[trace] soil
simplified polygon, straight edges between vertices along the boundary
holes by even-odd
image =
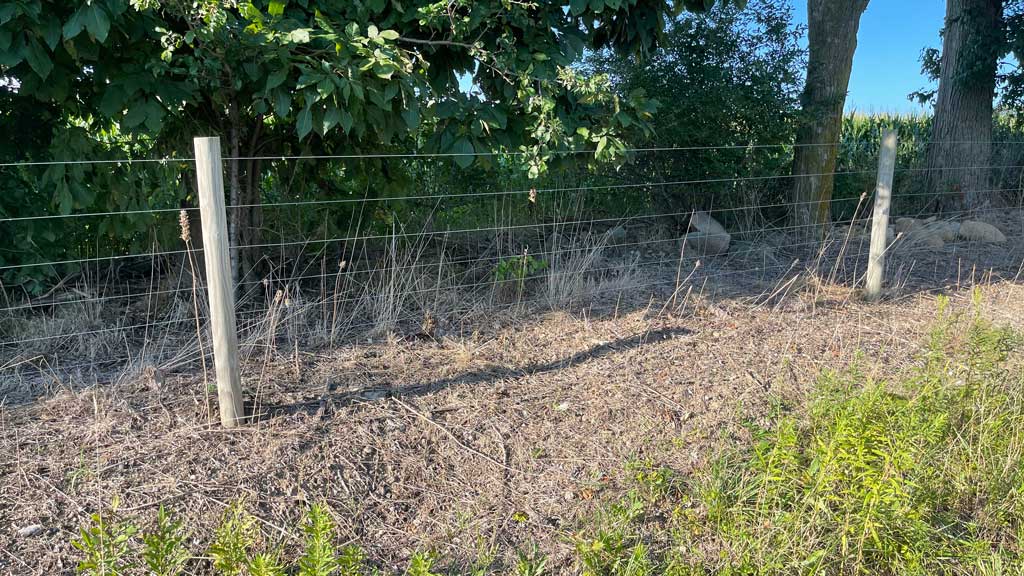
[[[1019,244],[894,254],[890,264],[889,291],[879,303],[865,303],[854,286],[863,270],[864,256],[821,255],[814,272],[807,272],[807,256],[772,247],[759,252],[739,243],[731,250],[748,254],[644,267],[626,278],[603,279],[617,290],[599,290],[561,311],[536,303],[475,310],[457,319],[442,315],[428,331],[416,323],[388,335],[316,350],[281,346],[251,354],[242,377],[253,422],[229,431],[215,423],[217,409],[201,370],[152,371],[86,387],[53,385],[32,400],[0,406],[0,572],[14,574],[71,574],[78,556],[70,543],[89,514],[107,510],[116,497],[119,513],[146,527],[162,504],[186,523],[194,553],[204,550],[226,506],[238,498],[259,519],[265,546],[283,545],[286,556],[296,553],[298,520],[307,502],[326,502],[333,512],[341,541],[360,543],[373,564],[398,571],[416,550],[434,550],[446,569],[463,570],[492,555],[496,572],[535,543],[547,556],[550,573],[573,572],[572,534],[599,504],[621,493],[628,461],[667,466],[684,476],[724,447],[745,439],[743,421],[764,421],[779,402],[798,407],[823,369],[841,369],[855,361],[882,378],[911,364],[936,313],[936,292],[949,295],[955,309],[970,309],[974,288],[981,293],[985,315],[1024,329],[1023,245]],[[606,258],[634,262],[638,255],[622,251]],[[205,562],[189,564],[193,573],[209,573]],[[42,526],[28,536],[17,532],[32,525]],[[778,272],[764,272],[769,261]]]

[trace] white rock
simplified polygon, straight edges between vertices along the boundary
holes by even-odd
[[[960,223],[951,221],[933,221],[925,224],[924,228],[935,233],[945,242],[951,242],[956,240],[960,229]]]
[[[722,254],[728,251],[731,241],[731,236],[720,223],[705,212],[697,211],[692,215],[689,226],[690,232],[684,237],[688,246],[695,250],[701,255],[715,255]]]
[[[925,227],[914,228],[905,234],[905,245],[918,248],[925,248],[940,249],[946,245],[939,231]]]
[[[37,524],[33,524],[21,528],[17,530],[16,534],[20,537],[34,537],[42,534],[45,529],[43,525]]]
[[[606,233],[607,241],[608,245],[616,245],[625,243],[627,236],[626,230],[621,226],[615,226]]]
[[[904,217],[905,218],[900,218],[895,221],[894,228],[897,234],[907,234],[921,227],[922,223],[916,219]]]
[[[1006,243],[1006,236],[997,228],[984,222],[967,220],[963,222],[960,226],[958,233],[959,237],[964,240],[995,243]]]

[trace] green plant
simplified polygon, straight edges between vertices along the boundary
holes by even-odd
[[[515,572],[517,576],[546,576],[547,572],[547,557],[542,554],[534,543],[529,553],[521,551],[517,552],[516,568]]]
[[[626,470],[632,473],[634,483],[645,499],[653,501],[666,497],[678,488],[673,473],[669,468],[656,466],[652,462],[636,460],[627,463]]]
[[[84,554],[84,558],[77,564],[77,573],[89,576],[119,576],[126,573],[133,567],[127,559],[131,539],[138,530],[132,523],[121,522],[97,512],[90,515],[90,523],[81,528],[77,539],[72,541],[72,546]],[[116,499],[111,506],[111,517],[115,514],[118,503]]]
[[[208,554],[212,559],[214,570],[223,576],[240,576],[248,564],[249,552],[256,542],[258,531],[255,518],[246,512],[242,501],[235,501],[225,511],[220,524],[216,530],[213,542],[208,550]]]
[[[521,294],[525,286],[526,280],[544,269],[548,266],[548,262],[542,259],[538,259],[524,252],[522,255],[502,259],[496,264],[494,272],[495,278],[498,282],[513,282],[517,293]]]
[[[176,576],[182,573],[185,564],[191,555],[185,545],[185,536],[180,523],[172,519],[162,505],[158,510],[156,527],[153,532],[143,534],[142,538],[144,546],[142,553],[142,559],[148,571],[151,576]]]
[[[280,562],[279,552],[275,551],[258,553],[246,561],[246,568],[249,576],[285,576],[284,566]]]
[[[308,509],[302,525],[302,529],[304,536],[304,551],[298,562],[299,569],[298,576],[330,576],[339,570],[339,559],[332,543],[334,526],[326,507],[320,504],[313,504]]]
[[[337,562],[339,576],[362,576],[364,572],[365,555],[363,551],[359,546],[354,545],[350,545],[343,548]]]
[[[440,576],[432,571],[435,561],[435,556],[431,553],[415,553],[410,559],[408,567],[405,573],[406,576]]]

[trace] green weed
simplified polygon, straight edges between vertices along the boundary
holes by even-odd
[[[126,573],[133,567],[128,558],[130,541],[138,529],[132,524],[118,521],[112,517],[116,513],[117,503],[116,499],[111,505],[112,510],[109,516],[98,513],[90,514],[90,522],[81,528],[77,539],[72,541],[72,546],[82,553],[83,557],[77,565],[77,573],[89,576],[119,576]]]
[[[185,536],[180,523],[173,520],[162,505],[157,513],[157,523],[153,532],[144,534],[143,539],[144,546],[141,556],[150,576],[177,576],[182,573],[185,564],[191,555],[185,545]]]
[[[335,548],[332,542],[334,534],[334,525],[325,507],[319,504],[314,504],[309,509],[302,525],[302,529],[304,536],[304,552],[298,561],[298,576],[331,576],[337,572],[341,566],[341,560],[337,555]],[[343,572],[343,576],[355,575],[362,558],[357,561],[347,563],[348,572]]]
[[[495,279],[501,283],[513,283],[517,294],[522,294],[527,279],[546,269],[549,263],[545,260],[536,258],[524,252],[522,255],[502,259],[497,264],[494,271]]]
[[[249,554],[256,541],[258,534],[256,519],[246,512],[242,502],[238,501],[234,503],[225,510],[221,523],[216,530],[213,542],[208,550],[208,554],[212,560],[214,571],[223,576],[240,576],[249,563]],[[260,564],[266,564],[262,559]]]
[[[529,552],[520,551],[517,555],[516,567],[515,572],[516,576],[547,576],[547,559],[538,549],[535,544]]]

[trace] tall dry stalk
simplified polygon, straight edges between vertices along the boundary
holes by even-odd
[[[203,340],[203,335],[200,317],[198,299],[198,275],[196,271],[197,266],[191,236],[190,226],[187,211],[183,209],[179,212],[180,237],[185,245],[191,279],[191,286],[197,338],[203,375],[203,379],[208,415],[208,420],[212,417],[209,410],[210,402],[210,394],[209,377]]]

